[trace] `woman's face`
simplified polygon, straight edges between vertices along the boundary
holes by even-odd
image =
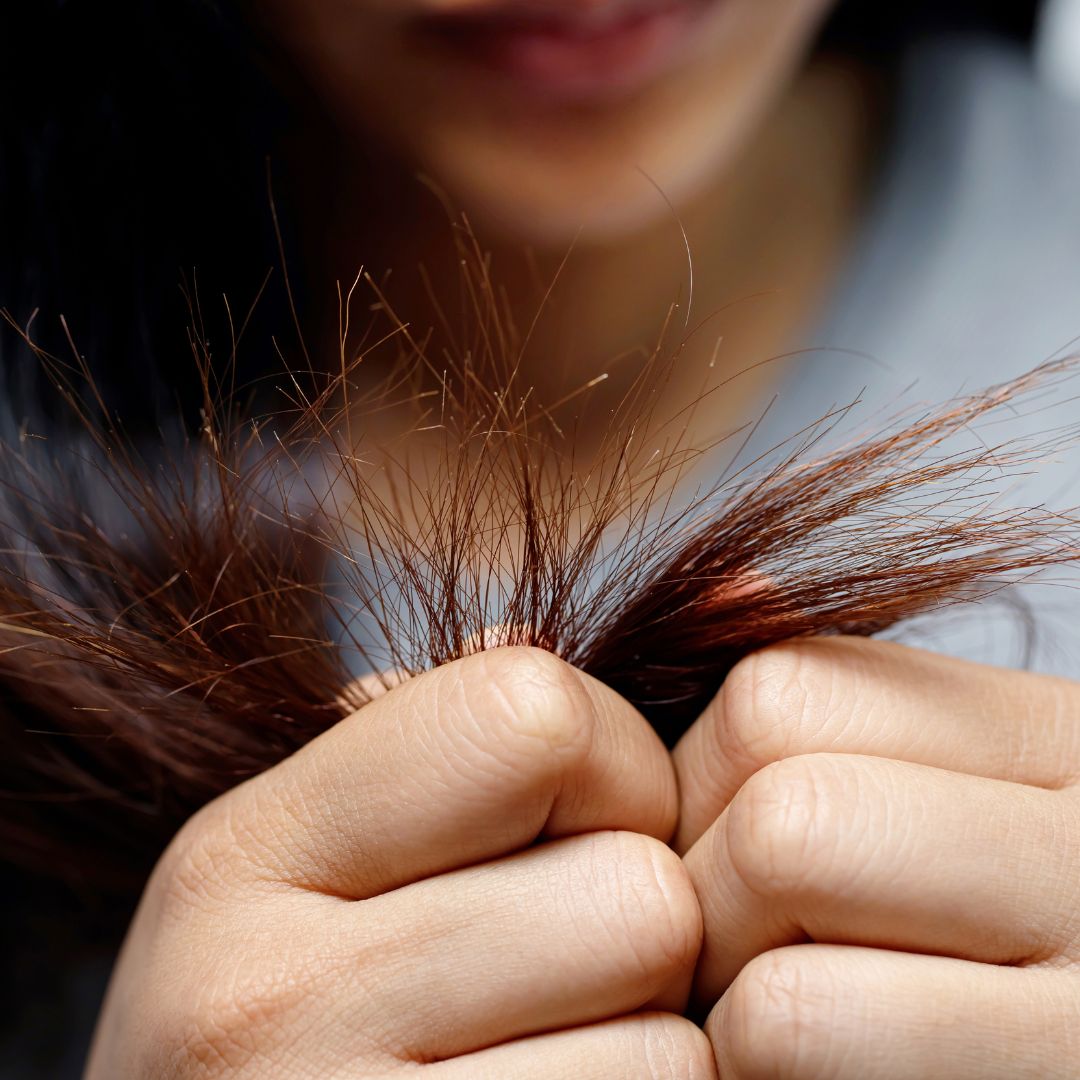
[[[627,232],[668,210],[654,183],[673,201],[684,200],[725,165],[791,72],[833,0],[252,0],[255,16],[292,56],[350,138],[377,137],[445,190],[455,205],[512,235],[536,243],[564,243],[579,232],[596,237]]]

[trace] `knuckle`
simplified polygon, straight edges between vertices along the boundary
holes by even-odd
[[[469,715],[498,727],[496,732],[513,752],[534,756],[538,747],[549,754],[576,756],[587,748],[595,715],[593,703],[580,677],[572,666],[540,648],[515,646],[485,651],[463,662],[462,676]]]
[[[821,678],[820,668],[799,644],[785,644],[754,653],[739,661],[728,675],[720,694],[720,737],[723,752],[731,758],[759,768],[791,753],[794,749]]]
[[[165,1029],[160,1044],[168,1063],[166,1075],[170,1076],[208,1080],[234,1076],[251,1060],[249,1037],[219,1024],[216,1016],[192,1012],[187,1015],[174,1017]]]
[[[192,907],[209,913],[236,905],[238,896],[274,890],[290,880],[289,859],[297,857],[288,830],[295,827],[301,834],[312,827],[304,815],[304,788],[289,788],[289,798],[281,797],[286,788],[273,788],[269,774],[264,774],[202,807],[176,834],[154,872],[163,898],[169,906]]]
[[[755,773],[741,788],[729,807],[724,838],[734,872],[752,892],[771,897],[793,895],[810,887],[833,862],[844,831],[843,824],[851,812],[852,802],[846,770],[828,755],[808,755],[775,762]]]
[[[591,847],[595,865],[592,872],[596,892],[594,901],[613,923],[624,953],[632,967],[634,975],[661,982],[690,967],[696,960],[702,941],[702,918],[690,878],[682,862],[674,852],[659,841],[633,833],[596,834]]]
[[[299,1018],[309,994],[303,974],[293,970],[288,973],[269,971],[258,973],[233,972],[231,978],[222,973],[207,981],[200,993],[190,993],[181,1000],[177,995],[163,1017],[157,1042],[169,1066],[164,1075],[207,1080],[241,1075],[256,1063],[273,1059]]]
[[[835,1020],[836,1009],[827,981],[823,981],[820,966],[815,967],[799,957],[797,947],[760,955],[746,965],[705,1025],[722,1061],[729,1065],[727,1072],[741,1080],[774,1080],[779,1077],[809,1078],[830,1075],[818,1068],[827,1061],[830,1030]]]
[[[658,1014],[643,1017],[640,1023],[632,1028],[625,1057],[642,1076],[654,1080],[716,1080],[715,1061],[711,1044],[705,1033],[690,1020],[674,1015]]]
[[[235,881],[239,846],[227,822],[227,815],[221,814],[212,803],[199,812],[182,827],[165,851],[154,872],[155,889],[166,914],[179,910],[192,910],[211,913],[230,901]]]

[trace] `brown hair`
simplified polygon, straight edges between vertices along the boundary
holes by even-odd
[[[165,437],[153,450],[131,443],[97,397],[84,364],[40,355],[59,393],[83,423],[86,439],[55,452],[28,430],[0,452],[5,507],[0,548],[0,787],[8,806],[0,833],[7,858],[102,890],[134,888],[179,824],[203,803],[280,760],[368,700],[372,683],[355,680],[365,670],[414,674],[478,648],[516,642],[548,649],[625,694],[672,744],[741,656],[784,639],[811,634],[873,634],[927,610],[984,597],[1016,579],[1075,557],[1077,520],[1039,508],[1010,509],[993,501],[1002,479],[1073,438],[1056,432],[1039,441],[955,448],[950,437],[1072,371],[1069,361],[1048,364],[1013,382],[890,421],[881,431],[824,453],[816,447],[846,411],[820,419],[762,460],[734,464],[705,491],[681,495],[679,481],[700,451],[687,445],[679,419],[656,418],[652,392],[679,352],[659,346],[624,398],[595,457],[574,460],[573,407],[537,403],[518,371],[523,344],[501,313],[483,256],[473,250],[464,270],[471,332],[453,356],[439,358],[398,319],[387,342],[354,346],[344,324],[338,373],[292,372],[279,413],[254,420],[196,331],[190,338],[205,392],[200,438]],[[375,448],[359,437],[366,414],[411,409],[402,440]],[[388,377],[365,377],[378,350],[399,352]]]

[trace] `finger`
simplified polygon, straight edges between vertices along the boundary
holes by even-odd
[[[1072,784],[1080,773],[1080,726],[1074,722],[1080,706],[1076,685],[1065,680],[986,667],[888,643],[847,638],[796,641],[751,655],[732,670],[720,693],[672,752],[681,790],[680,822],[674,846],[684,852],[708,828],[749,776],[769,763],[788,757],[821,752],[857,754],[895,759],[1052,789]]]
[[[392,1069],[452,1058],[521,1037],[595,1022],[638,1010],[692,973],[701,941],[700,911],[682,861],[662,842],[636,834],[599,833],[550,842],[490,863],[431,878],[362,902],[286,890],[227,915],[233,924],[217,926],[226,941],[246,933],[247,949],[226,959],[205,993],[199,995],[199,1029],[217,1057],[253,1044],[306,1064],[314,1075],[337,1075],[343,1061],[367,1060]],[[178,1015],[188,1016],[190,1000],[174,1003]]]
[[[701,940],[701,915],[682,861],[662,842],[633,833],[600,833],[548,843],[497,861],[418,882],[392,894],[349,906],[338,914],[331,936],[339,956],[356,956],[355,964],[337,963],[318,1008],[338,1011],[346,1031],[366,1010],[382,1018],[381,1036],[407,1060],[440,1060],[530,1034],[593,1022],[639,1009],[693,970]],[[371,979],[364,959],[377,956],[386,977]]]
[[[617,694],[545,652],[513,647],[481,653],[407,681],[348,718],[277,767],[236,790],[215,810],[219,843],[232,864],[238,847],[253,859],[258,876],[353,898],[369,897],[434,874],[517,850],[541,836],[554,837],[605,829],[622,829],[667,839],[674,828],[678,800],[670,758],[645,720]]]
[[[701,904],[706,935],[696,976],[695,998],[710,1005],[756,954],[807,940],[936,953],[992,963],[1034,963],[1075,953],[1075,895],[1080,886],[1072,850],[1060,839],[1080,831],[1080,814],[1068,796],[1004,782],[949,773],[924,766],[848,755],[814,755],[786,760],[756,773],[685,859]]]
[[[429,1080],[717,1080],[712,1047],[704,1033],[688,1020],[669,1014],[639,1014],[600,1024],[520,1040],[429,1067]]]
[[[393,667],[372,672],[351,681],[336,700],[343,707],[353,711],[359,710],[386,693],[414,677],[402,668]],[[482,651],[515,644],[511,628],[496,624],[468,637],[459,650],[459,656],[464,657]]]
[[[803,945],[760,956],[746,967],[710,1016],[705,1028],[716,1054],[719,1075],[727,1080],[782,1076],[791,1080],[928,1080],[1067,1080],[1076,1076],[1080,1055],[1080,996],[1076,994],[1075,973],[1040,969],[997,968],[959,960],[835,946]]]

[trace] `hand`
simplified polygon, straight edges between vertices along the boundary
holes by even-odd
[[[672,761],[643,718],[614,693],[539,650],[505,649],[478,655],[409,681],[344,721],[287,761],[207,806],[183,829],[154,871],[123,951],[97,1032],[87,1080],[382,1078],[423,1069],[434,1080],[710,1079],[715,1075],[711,1049],[702,1032],[680,1017],[700,944],[700,913],[680,859],[663,843],[675,826],[677,799]]]
[[[743,662],[673,754],[683,794],[678,841],[702,905],[706,936],[694,994],[701,1008],[713,1007],[706,1024],[723,1080],[780,1076],[792,1080],[997,1080],[1080,1077],[1080,685],[1046,677],[996,670],[882,643],[824,638],[773,648]]]

